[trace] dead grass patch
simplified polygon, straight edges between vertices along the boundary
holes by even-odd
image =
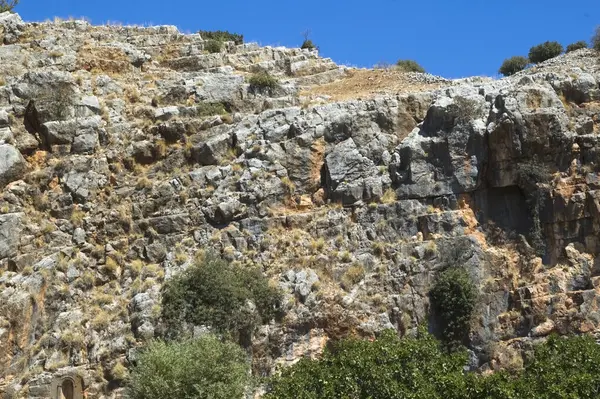
[[[394,69],[378,69],[374,70],[352,70],[348,71],[346,76],[340,80],[326,84],[309,88],[300,93],[301,96],[311,97],[314,96],[329,96],[331,101],[342,101],[361,98],[371,98],[383,94],[395,94],[405,92],[427,91],[436,89],[444,85],[439,83],[431,84],[416,83],[408,76],[404,73]]]

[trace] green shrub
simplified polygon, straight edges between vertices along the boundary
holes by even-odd
[[[200,34],[203,40],[215,40],[220,42],[224,42],[233,41],[237,45],[243,44],[244,40],[244,36],[236,33],[231,33],[227,31],[204,31],[200,30],[198,33]]]
[[[566,49],[566,51],[567,53],[578,50],[587,48],[588,46],[587,42],[585,41],[579,41],[568,45]]]
[[[216,53],[220,53],[222,48],[223,42],[222,42],[218,40],[212,40],[212,39],[206,41],[204,47],[205,50],[212,54]]]
[[[14,7],[18,5],[19,1],[20,0],[0,0],[0,13],[2,13],[8,11],[12,11]]]
[[[419,64],[416,61],[412,60],[398,60],[396,64],[397,67],[404,72],[412,72],[425,73],[425,69]]]
[[[162,300],[162,316],[167,329],[166,337],[176,337],[184,333],[183,326],[185,322],[194,325],[208,325],[222,333],[227,333],[238,339],[247,338],[259,323],[269,321],[276,315],[281,299],[281,294],[277,289],[269,286],[268,281],[259,270],[236,267],[221,259],[208,255],[177,276],[166,282],[163,287]],[[253,311],[248,305],[249,300],[257,307]]]
[[[153,342],[141,352],[131,372],[126,397],[130,399],[166,399],[175,398],[198,399],[223,399],[242,398],[249,381],[249,366],[246,355],[243,350],[233,343],[222,342],[212,336],[204,336],[199,339],[179,342]]]
[[[537,64],[560,55],[563,51],[563,46],[559,43],[554,41],[552,42],[548,41],[543,43],[536,46],[531,47],[529,54],[529,60],[533,63]]]
[[[431,303],[434,314],[441,330],[443,340],[450,348],[454,348],[459,345],[467,341],[471,318],[476,306],[477,294],[477,290],[468,273],[463,267],[451,267],[442,272],[438,277],[430,292]]]
[[[527,364],[516,390],[518,395],[514,397],[527,397],[544,399],[557,398],[600,398],[600,390],[600,347],[591,336],[564,338],[556,336],[551,336],[546,343],[535,346],[533,360]]]
[[[591,41],[592,45],[592,48],[596,50],[596,51],[600,51],[600,25],[596,30],[594,36],[593,36]]]
[[[301,49],[307,49],[312,50],[317,48],[315,44],[309,39],[305,39],[307,40],[304,40],[301,46]]]
[[[410,338],[399,339],[394,331],[386,331],[379,338],[372,342],[364,340],[352,339],[339,342],[330,350],[326,350],[320,360],[304,359],[272,379],[266,399],[311,399],[366,398],[378,399],[423,398],[431,399],[453,397],[453,392],[465,391],[462,368],[466,361],[465,353],[449,354],[441,350],[439,342],[425,332],[418,339]]]
[[[273,89],[277,88],[279,84],[278,80],[267,72],[265,70],[261,72],[255,73],[251,76],[248,81],[249,82],[251,91],[273,90]]]
[[[220,102],[204,102],[197,104],[196,108],[197,116],[201,117],[205,117],[217,115],[223,115],[227,113],[227,111],[224,104]]]
[[[342,341],[327,349],[319,360],[304,359],[271,378],[265,399],[337,399],[341,398],[380,399],[513,399],[531,398],[542,399],[590,399],[600,397],[600,347],[592,337],[575,337],[569,338],[551,337],[544,343],[537,344],[524,369],[515,371],[513,375],[502,371],[487,375],[462,372],[467,359],[464,352],[449,353],[440,349],[439,342],[423,332],[418,338],[398,338],[395,332],[388,331],[373,342],[353,339]]]
[[[498,72],[506,76],[510,76],[526,68],[529,63],[528,59],[524,57],[520,56],[514,56],[504,60]]]

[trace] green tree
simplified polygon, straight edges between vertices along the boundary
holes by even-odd
[[[308,30],[302,33],[304,38],[303,42],[301,46],[301,49],[307,49],[312,50],[317,48],[316,46],[310,38],[310,31]]]
[[[600,51],[600,26],[598,27],[597,27],[594,35],[592,38],[592,48],[596,50],[596,51]]]
[[[451,267],[442,272],[438,277],[430,292],[431,303],[435,318],[439,324],[441,331],[443,340],[451,349],[467,342],[471,319],[476,306],[477,294],[477,290],[466,270],[461,267]]]
[[[510,76],[525,69],[529,62],[527,58],[520,56],[514,56],[504,60],[500,68],[499,67],[499,72],[505,76]]]
[[[588,45],[586,41],[579,41],[568,45],[566,49],[566,51],[567,53],[581,49],[584,49],[588,47]]]
[[[413,60],[398,60],[396,64],[397,67],[404,72],[412,72],[425,73],[425,70],[420,64]]]
[[[531,47],[529,54],[529,60],[533,63],[537,64],[560,55],[564,51],[563,47],[560,43],[553,41],[547,41],[543,43],[536,46]]]
[[[467,391],[462,369],[467,357],[463,352],[450,354],[442,350],[438,341],[424,331],[418,338],[406,338],[400,339],[395,331],[386,331],[378,338],[372,342],[366,340],[352,339],[341,341],[325,352],[320,360],[304,359],[272,379],[266,399],[333,399],[346,398],[369,399],[396,399],[411,398],[416,399],[459,398],[461,394]]]
[[[541,399],[591,399],[600,397],[600,351],[600,347],[592,337],[587,336],[566,338],[555,336],[551,336],[546,343],[535,346],[533,360],[526,365],[517,390],[521,397],[533,397]]]
[[[166,399],[175,398],[198,399],[224,399],[241,398],[249,383],[250,367],[246,355],[243,350],[233,343],[222,342],[212,336],[204,336],[199,339],[179,342],[153,342],[141,352],[137,361],[131,372],[126,396],[131,399]]]
[[[275,89],[279,86],[279,82],[277,78],[265,71],[261,71],[253,74],[249,77],[248,81],[250,85],[250,92],[260,92],[265,90],[269,92]]]
[[[229,333],[233,338],[246,339],[260,322],[267,322],[275,316],[281,299],[279,290],[269,285],[267,280],[259,270],[236,267],[225,261],[212,255],[206,255],[185,271],[165,283],[162,294],[162,317],[167,329],[166,337],[176,337],[183,333],[182,327],[187,323],[194,325],[208,325],[223,333]]]
[[[223,43],[222,41],[211,39],[210,39],[205,42],[204,49],[210,53],[212,54],[221,52],[222,47]]]
[[[19,0],[0,0],[0,13],[8,11],[12,11],[17,4],[18,6]]]
[[[228,31],[204,31],[200,30],[199,33],[203,40],[215,40],[221,42],[233,41],[237,45],[243,44],[244,40],[243,34],[232,33]]]

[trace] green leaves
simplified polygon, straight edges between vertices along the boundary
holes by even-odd
[[[471,318],[476,306],[477,296],[477,290],[466,270],[461,267],[452,267],[442,272],[430,292],[431,303],[434,311],[434,315],[440,326],[444,342],[451,348],[464,344],[467,341]]]
[[[19,1],[20,0],[0,0],[0,13],[2,13],[8,11],[12,11],[15,6],[18,5]]]
[[[445,398],[447,393],[457,390],[463,384],[462,367],[466,361],[465,353],[448,354],[442,351],[438,342],[428,333],[417,339],[409,338],[399,339],[394,331],[386,331],[375,341],[352,339],[341,341],[325,352],[321,360],[304,359],[292,367],[284,370],[281,375],[273,379],[267,399],[285,399],[289,398],[306,399],[318,398],[323,399],[335,398],[394,399],[408,398],[423,399]]]
[[[166,399],[175,398],[198,399],[222,399],[241,398],[249,382],[249,365],[244,351],[233,343],[222,342],[212,336],[204,336],[199,339],[179,342],[153,342],[140,354],[136,365],[132,370],[127,395],[131,399]]]
[[[525,57],[519,56],[514,56],[504,60],[498,72],[505,76],[510,76],[515,74],[521,71],[526,68],[530,61]]]
[[[199,325],[208,325],[220,332],[229,334],[236,339],[252,333],[256,325],[270,320],[275,316],[281,300],[281,294],[277,289],[269,286],[268,281],[259,270],[236,267],[221,259],[209,255],[179,275],[164,284],[162,298],[162,316],[167,329],[167,337],[174,338],[181,335],[184,324]]]
[[[563,47],[560,43],[553,41],[547,41],[543,43],[536,46],[531,47],[529,54],[529,59],[532,63],[536,64],[547,60],[555,57],[559,55],[564,51]]]
[[[373,342],[352,339],[340,342],[325,352],[320,360],[304,359],[272,379],[267,399],[429,399],[521,399],[525,398],[548,399],[588,399],[600,397],[600,348],[591,337],[562,338],[552,337],[546,343],[537,344],[533,359],[518,375],[511,375],[505,372],[496,372],[487,376],[462,372],[467,359],[464,352],[449,353],[441,349],[439,342],[427,333],[421,333],[420,337],[399,339],[394,331],[388,331]]]

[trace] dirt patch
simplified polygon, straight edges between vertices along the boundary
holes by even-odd
[[[82,46],[78,52],[77,64],[79,69],[83,69],[91,72],[113,74],[120,74],[131,70],[130,60],[123,50],[117,48],[111,47]]]
[[[430,91],[448,85],[443,83],[419,83],[410,75],[394,69],[376,69],[374,70],[349,70],[344,78],[327,84],[316,86],[301,92],[300,95],[308,97],[325,96],[329,96],[331,101],[341,101],[353,99],[361,99],[370,98],[384,94],[394,94],[407,92]]]

